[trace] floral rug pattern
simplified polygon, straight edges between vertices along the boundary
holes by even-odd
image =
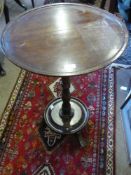
[[[39,175],[41,174],[52,175],[106,175],[115,174],[115,169],[114,165],[115,157],[114,150],[115,152],[115,104],[114,69],[105,68],[89,74],[71,77],[71,95],[78,98],[85,103],[90,112],[90,116],[86,127],[76,134],[70,135],[61,135],[51,130],[45,123],[41,124],[44,119],[44,111],[48,103],[57,96],[61,96],[61,82],[59,78],[55,77],[48,77],[35,74],[22,70],[17,81],[8,103],[3,114],[2,120],[0,122],[0,134],[1,138],[0,143],[0,175]]]

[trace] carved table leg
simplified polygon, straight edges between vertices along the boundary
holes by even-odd
[[[60,110],[60,115],[62,119],[65,126],[65,127],[69,128],[67,127],[70,127],[70,121],[74,114],[74,111],[71,107],[70,100],[71,98],[70,91],[69,87],[70,89],[70,79],[67,77],[63,77],[62,80],[62,89],[63,87],[62,95],[62,99],[63,101],[62,106]]]
[[[62,77],[62,98],[58,98],[50,102],[47,107],[44,114],[45,120],[48,126],[55,131],[64,134],[70,134],[75,133],[82,129],[86,124],[88,120],[89,116],[89,112],[86,106],[78,99],[70,96],[70,81],[69,77]]]

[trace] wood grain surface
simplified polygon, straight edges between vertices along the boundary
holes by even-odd
[[[60,4],[47,5],[37,8],[35,8],[22,14],[8,24],[3,33],[2,38],[2,47],[5,54],[13,63],[21,67],[30,71],[45,75],[60,76],[66,76],[77,75],[90,72],[100,68],[110,63],[121,55],[127,44],[128,38],[128,33],[125,25],[115,16],[106,11],[92,6],[92,7],[84,4],[66,3]]]

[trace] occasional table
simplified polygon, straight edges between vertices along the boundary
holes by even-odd
[[[2,45],[3,51],[9,60],[20,67],[32,72],[49,76],[58,76],[62,77],[62,98],[57,98],[49,103],[44,113],[44,117],[47,124],[50,128],[59,133],[68,134],[75,133],[82,129],[88,121],[89,115],[89,111],[82,101],[76,98],[71,97],[69,87],[70,89],[70,76],[74,76],[91,72],[101,68],[112,62],[120,56],[126,47],[128,40],[128,33],[125,24],[115,16],[104,10],[83,4],[69,3],[60,3],[56,4],[47,5],[30,10],[17,17],[16,19],[8,24],[2,35]]]

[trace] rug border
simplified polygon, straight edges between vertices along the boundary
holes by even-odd
[[[106,152],[106,172],[105,170],[106,175],[115,175],[116,171],[116,96],[117,98],[116,94],[117,96],[116,89],[116,68],[115,68],[111,66],[108,67],[110,74],[111,76],[112,74],[111,81],[113,84],[113,91],[114,89],[113,98],[113,104],[114,102],[113,110],[114,118],[112,118],[113,122],[112,120],[113,126],[113,135],[112,133],[113,139],[113,147],[111,148],[112,152],[112,154],[110,157],[107,152],[107,151],[109,147],[109,145],[110,144],[106,143],[106,150],[107,148]],[[113,167],[108,167],[108,161],[109,163],[111,158],[112,159],[112,163]],[[108,114],[108,118],[109,116],[109,105],[107,110]],[[110,123],[109,121],[109,124],[107,120],[107,125],[111,124]],[[110,82],[108,79],[108,84],[110,84]],[[107,132],[107,139],[108,137],[108,130]],[[109,93],[110,95],[108,96],[111,96],[111,92]],[[109,97],[108,100],[110,100]],[[109,160],[107,160],[108,157]],[[113,74],[112,72],[113,69]],[[111,171],[108,171],[109,170]]]
[[[19,92],[21,88],[21,86],[27,73],[27,71],[23,69],[21,69],[14,85],[11,92],[6,105],[2,113],[0,121],[0,139],[1,139],[5,129],[8,122],[8,118],[10,114],[12,108],[17,98]]]
[[[116,174],[116,116],[117,118],[116,113],[116,106],[115,104],[114,107],[114,114],[115,118],[114,123],[114,151],[113,149],[114,157],[114,163],[113,161],[114,167],[114,172],[113,170],[114,175]],[[114,88],[115,94],[114,92],[115,103],[116,105],[117,94],[117,85],[118,84],[114,83]],[[114,69],[114,82],[117,82],[116,71],[117,71],[115,67]]]

